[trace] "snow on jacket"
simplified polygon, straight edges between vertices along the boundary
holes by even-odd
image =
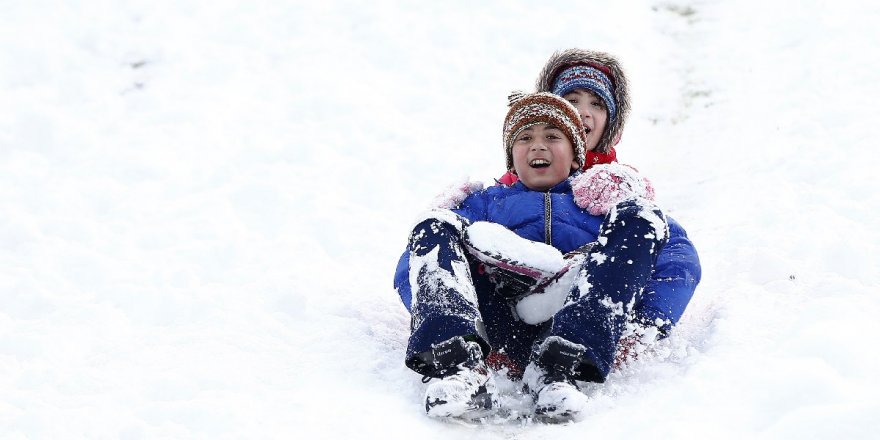
[[[510,186],[497,185],[470,194],[454,211],[472,222],[487,221],[501,224],[523,238],[549,244],[564,254],[596,240],[604,217],[590,214],[576,205],[572,193],[571,180],[576,174],[547,191],[532,191],[520,181]],[[698,255],[685,230],[674,220],[667,216],[670,234],[669,241],[659,254],[652,278],[641,299],[634,309],[635,317],[643,322],[653,323],[665,331],[678,322],[693,294],[701,276],[701,270]],[[398,264],[393,284],[408,310],[411,304],[411,288],[409,282],[409,252],[404,252]]]

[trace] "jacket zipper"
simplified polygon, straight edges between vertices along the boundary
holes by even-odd
[[[552,246],[552,233],[551,222],[552,210],[550,193],[548,190],[544,195],[544,216],[545,226],[544,230],[545,234],[545,243]]]

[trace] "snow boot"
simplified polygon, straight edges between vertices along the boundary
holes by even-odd
[[[477,342],[466,341],[461,337],[455,337],[434,346],[431,351],[436,374],[441,380],[428,384],[425,395],[425,408],[428,416],[439,418],[452,418],[475,419],[487,416],[497,407],[496,388],[494,379],[483,358],[482,350]],[[427,381],[431,379],[430,375],[426,377]]]
[[[553,336],[546,339],[539,346],[534,354],[533,359],[526,368],[523,377],[524,390],[532,395],[535,400],[535,414],[540,419],[556,422],[563,422],[573,420],[579,420],[586,406],[588,399],[580,390],[575,381],[576,371],[582,362],[586,348],[582,345],[570,342],[562,338]]]

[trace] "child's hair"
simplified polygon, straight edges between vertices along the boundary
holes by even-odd
[[[575,107],[565,99],[551,93],[544,93],[526,94],[515,92],[509,96],[509,104],[510,108],[505,118],[503,130],[503,138],[507,170],[513,170],[512,146],[520,132],[534,125],[543,123],[552,125],[560,129],[566,136],[572,144],[574,152],[574,158],[580,166],[584,164],[586,152],[585,147],[586,143],[584,125]]]
[[[604,100],[609,114],[609,120],[594,151],[598,153],[608,153],[619,140],[630,109],[630,101],[627,78],[617,58],[607,53],[578,49],[569,49],[564,51],[554,53],[544,66],[536,82],[536,91],[541,92],[551,92],[563,95],[577,88],[587,89]]]

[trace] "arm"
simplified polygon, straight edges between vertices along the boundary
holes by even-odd
[[[401,256],[398,262],[394,277],[394,287],[398,294],[402,302],[409,312],[411,309],[411,305],[412,295],[409,280],[409,265],[410,253],[408,248]]]

